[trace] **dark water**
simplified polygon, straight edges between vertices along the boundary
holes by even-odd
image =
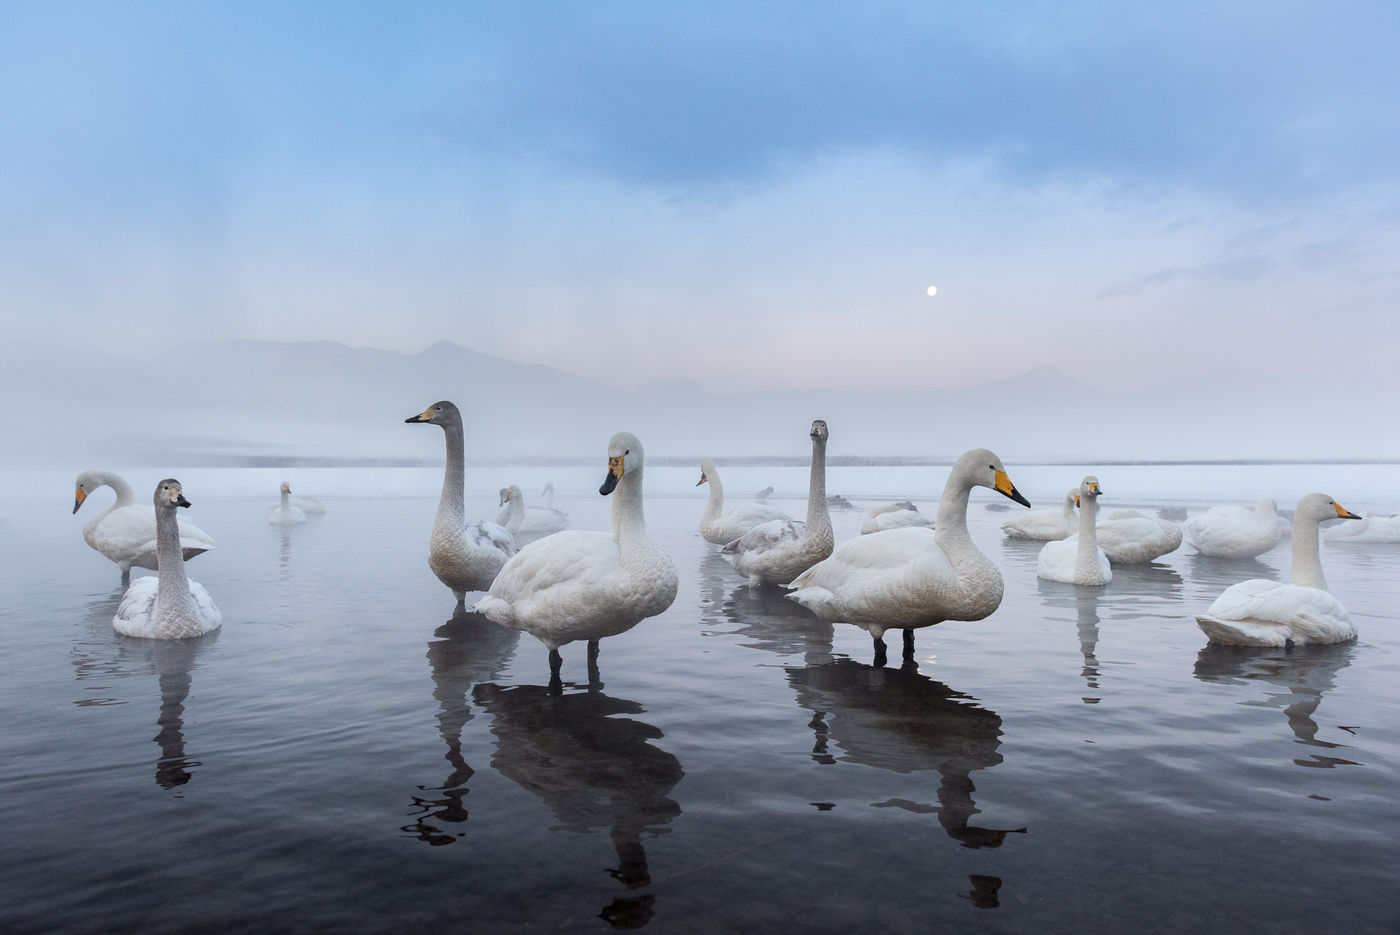
[[[451,619],[452,597],[426,570],[426,546],[438,481],[432,472],[318,473],[329,514],[287,531],[264,523],[277,489],[256,472],[184,472],[191,517],[220,544],[188,565],[224,611],[223,631],[195,642],[119,638],[109,623],[121,593],[116,568],[84,545],[71,507],[71,471],[12,476],[0,515],[3,754],[0,928],[8,932],[407,931],[423,928],[754,932],[948,929],[1001,932],[1395,931],[1400,922],[1400,631],[1400,547],[1324,547],[1328,579],[1361,630],[1357,644],[1290,651],[1210,649],[1191,617],[1232,581],[1287,573],[1287,544],[1256,561],[1218,562],[1180,551],[1094,590],[1036,580],[1036,547],[1001,541],[995,495],[975,495],[969,523],[1007,578],[1006,601],[991,619],[919,631],[914,659],[875,668],[865,632],[819,622],[789,600],[750,590],[695,532],[703,501],[682,471],[649,474],[648,525],[681,570],[680,594],[670,611],[604,643],[594,674],[579,643],[564,648],[563,695],[551,695],[543,646],[474,617]],[[606,529],[608,502],[589,493],[587,474],[556,478],[576,528]],[[844,477],[845,491],[902,492],[902,478],[873,467]],[[1053,506],[1073,479],[1032,476],[1037,506]],[[1190,490],[1162,490],[1161,504],[1198,510]],[[861,512],[836,514],[838,541],[856,534]]]

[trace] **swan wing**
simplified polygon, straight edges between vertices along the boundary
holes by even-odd
[[[956,570],[936,540],[933,530],[927,527],[906,527],[867,534],[841,544],[831,555],[797,576],[790,585],[794,590],[788,596],[817,613],[823,619],[864,624],[882,624],[881,629],[906,623],[950,619],[944,615],[960,585]]]
[[[1046,541],[1066,538],[1073,532],[1065,520],[1062,510],[1039,509],[1030,511],[1003,523],[1001,527],[1007,537]]]
[[[524,546],[501,570],[491,585],[487,596],[477,603],[476,610],[501,625],[530,629],[535,635],[614,613],[625,606],[625,585],[618,544],[609,534],[576,530],[557,533]]]
[[[1212,642],[1240,645],[1281,646],[1286,644],[1335,643],[1355,638],[1356,631],[1344,606],[1330,592],[1316,588],[1281,583],[1264,579],[1251,579],[1228,587],[1212,604],[1205,614],[1196,616],[1198,623]]]

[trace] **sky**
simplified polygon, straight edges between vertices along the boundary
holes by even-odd
[[[1119,2],[606,3],[81,2],[8,0],[0,10],[0,314],[10,347],[57,355],[75,348],[150,357],[184,342],[226,339],[323,340],[413,353],[443,339],[516,362],[545,364],[630,390],[658,380],[694,380],[715,393],[813,387],[879,389],[973,385],[1049,365],[1110,393],[1229,374],[1394,390],[1400,292],[1400,5],[1391,0]]]

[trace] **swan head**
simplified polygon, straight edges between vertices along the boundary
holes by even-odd
[[[695,486],[699,486],[709,482],[710,478],[715,472],[715,467],[713,461],[708,458],[703,458],[700,463],[701,471],[700,477]]]
[[[178,480],[172,478],[168,478],[159,482],[155,490],[154,503],[157,510],[164,509],[173,510],[178,507],[188,508],[192,505],[183,495],[182,486]]]
[[[1360,515],[1351,512],[1336,502],[1328,495],[1321,493],[1310,493],[1302,498],[1299,503],[1294,518],[1302,518],[1319,523],[1326,520],[1335,519],[1362,519]]]
[[[969,485],[987,487],[1027,507],[1032,504],[1015,488],[1008,475],[1000,458],[988,449],[974,449],[964,454],[954,466],[953,475],[960,478]]]
[[[290,494],[291,490],[289,483],[285,481],[280,484],[280,492]]]
[[[405,423],[425,423],[443,426],[453,424],[461,425],[461,418],[460,411],[454,403],[446,400],[441,400],[432,405],[419,414],[405,419]]]
[[[510,485],[500,489],[499,494],[501,506],[512,500],[521,499],[523,495],[518,485]]]
[[[829,436],[829,432],[827,424],[824,420],[818,419],[812,422],[810,433],[810,437],[816,442],[825,443]]]
[[[626,432],[619,432],[610,439],[608,450],[608,474],[599,489],[600,495],[608,495],[613,491],[626,474],[639,474],[643,465],[643,451],[640,441],[636,436]]]
[[[1102,489],[1096,476],[1086,476],[1082,481],[1079,490],[1076,495],[1076,506],[1082,506],[1082,498],[1092,498],[1097,499],[1102,493]]]
[[[76,513],[82,505],[91,491],[101,485],[95,483],[95,479],[90,472],[82,472],[75,480],[75,498],[72,512]]]

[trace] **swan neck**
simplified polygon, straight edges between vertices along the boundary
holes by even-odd
[[[1097,568],[1097,555],[1098,551],[1096,531],[1098,506],[1096,496],[1081,495],[1080,514],[1078,520],[1078,530],[1077,561],[1078,567]]]
[[[940,499],[935,526],[935,539],[945,552],[950,555],[970,549],[977,551],[966,526],[966,515],[972,486],[954,475],[950,475]]]
[[[826,491],[826,443],[824,438],[813,438],[813,446],[806,526],[808,533],[814,531],[831,531],[831,523]]]
[[[722,484],[716,471],[712,469],[706,473],[706,483],[709,488],[709,496],[706,508],[702,517],[702,522],[710,522],[718,518],[723,510],[724,495]]]
[[[190,598],[188,579],[186,575],[175,508],[156,506],[158,597],[162,609],[176,606],[178,602],[188,602]]]
[[[284,487],[280,493],[281,508],[285,511],[289,510],[290,502],[290,498],[289,493]]]
[[[462,426],[459,420],[442,424],[445,438],[446,454],[444,479],[437,517],[439,522],[446,520],[454,520],[459,524],[464,518],[464,435]]]
[[[116,495],[115,507],[129,506],[135,502],[132,488],[126,480],[117,474],[108,472],[101,472],[100,477],[103,482],[112,487]]]
[[[612,495],[614,499],[611,510],[614,537],[624,555],[632,544],[649,540],[646,531],[642,495],[643,469],[637,468],[627,472],[619,482]]]
[[[1292,584],[1324,590],[1328,590],[1320,558],[1319,522],[1309,519],[1300,514],[1295,517],[1292,544]]]
[[[1075,528],[1077,522],[1073,495],[1067,495],[1062,506],[1062,514],[1066,522],[1067,528]]]

